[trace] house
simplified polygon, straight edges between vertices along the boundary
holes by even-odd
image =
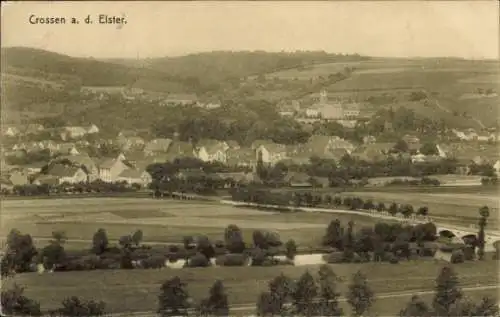
[[[190,142],[177,141],[173,141],[169,148],[167,152],[167,155],[177,158],[185,157],[189,157],[193,158],[196,157],[195,154],[195,150],[193,146]]]
[[[181,106],[189,105],[194,105],[197,103],[198,99],[196,95],[194,94],[176,94],[170,93],[161,103],[162,105],[171,106],[183,105]]]
[[[119,136],[117,139],[117,144],[123,151],[127,151],[135,149],[143,149],[145,144],[145,143],[144,139],[138,136],[124,137],[126,136]]]
[[[228,149],[239,149],[240,147],[240,146],[237,141],[232,140],[228,140],[227,142],[226,140],[226,143],[228,147]]]
[[[81,138],[87,134],[87,129],[83,127],[77,126],[69,126],[63,128],[60,134],[61,139],[65,141],[71,139]]]
[[[154,139],[145,144],[144,151],[145,156],[150,156],[155,154],[156,153],[167,153],[170,146],[172,142],[172,140],[168,138],[157,138],[159,139]]]
[[[33,180],[33,184],[38,185],[53,185],[51,186],[57,185],[62,183],[59,181],[59,177],[51,175],[44,174],[40,174]]]
[[[284,182],[290,186],[293,187],[312,187],[311,178],[310,176],[305,173],[295,172],[289,172],[284,178]]]
[[[284,145],[278,144],[271,142],[271,143],[260,145],[256,150],[256,156],[257,162],[260,158],[264,164],[265,163],[269,165],[273,165],[282,160],[288,157],[286,148]]]
[[[83,154],[70,155],[66,155],[58,157],[55,161],[66,160],[75,166],[83,167],[88,175],[88,180],[91,182],[99,178],[99,170],[95,160],[91,158],[87,153],[81,153]]]
[[[360,113],[360,105],[357,103],[348,103],[342,105],[342,117],[345,118],[355,118],[359,117]]]
[[[98,169],[99,179],[105,182],[116,182],[119,175],[125,170],[130,168],[122,161],[117,159],[109,158],[105,159],[97,164]]]
[[[354,150],[355,146],[351,143],[337,136],[312,135],[307,142],[304,147],[310,152],[311,156],[315,155],[321,158],[327,156],[329,151],[330,152],[337,149],[343,149],[350,153]]]
[[[22,171],[13,171],[6,175],[6,177],[13,186],[21,186],[25,185],[30,184],[29,175],[29,174]]]
[[[294,100],[293,101],[287,102],[282,102],[277,105],[278,112],[281,116],[288,117],[294,116],[296,114],[300,111],[300,105],[298,101]]]
[[[350,154],[352,157],[369,162],[381,161],[385,159],[389,153],[393,150],[395,143],[378,143],[366,144],[358,147],[352,152]]]
[[[57,149],[56,152],[63,155],[76,155],[80,154],[80,153],[78,149],[75,144],[76,143],[61,143],[56,146]]]
[[[487,132],[482,132],[477,134],[477,141],[484,142],[491,142],[495,141],[495,136]]]
[[[228,149],[228,145],[223,141],[214,140],[208,139],[200,140],[197,144],[195,148],[197,158],[205,162],[211,162],[218,161],[216,162],[226,163],[227,160],[226,151]]]
[[[36,174],[41,172],[42,168],[48,164],[48,162],[41,161],[39,162],[35,162],[21,166],[21,168],[31,175]]]
[[[19,125],[18,128],[19,134],[26,135],[34,134],[38,134],[44,130],[44,126],[40,124],[31,123],[29,124],[23,125]]]
[[[409,145],[412,144],[420,143],[420,139],[417,137],[413,135],[411,135],[407,134],[403,136],[402,139],[404,141]]]
[[[376,142],[376,138],[375,137],[371,135],[368,135],[363,137],[363,143],[366,144],[372,144]]]
[[[70,166],[66,166],[61,164],[55,164],[50,166],[46,174],[52,176],[57,177],[59,184],[66,183],[74,184],[83,182],[87,182],[88,178],[87,175],[83,169],[79,167]]]
[[[128,184],[138,184],[142,186],[140,187],[145,187],[151,183],[152,179],[151,175],[147,172],[142,170],[134,169],[125,169],[127,170],[123,170],[116,178],[116,181],[121,182],[125,182]]]
[[[100,130],[99,129],[95,124],[91,124],[88,128],[87,126],[87,132],[88,134],[92,134],[99,133]]]
[[[134,137],[137,136],[137,132],[133,130],[123,130],[121,131],[120,131],[117,137],[117,139],[122,138]]]
[[[11,137],[16,136],[20,134],[20,132],[18,128],[14,126],[3,126],[2,129],[2,135]]]
[[[209,110],[216,109],[221,107],[221,105],[220,101],[216,100],[212,100],[214,101],[201,102],[197,102],[196,105],[197,107]]]
[[[255,155],[255,151],[250,148],[233,148],[226,151],[226,165],[233,167],[247,167],[252,168],[256,166],[257,160]]]
[[[496,160],[496,161],[493,165],[494,170],[496,175],[499,176],[500,176],[500,160]]]

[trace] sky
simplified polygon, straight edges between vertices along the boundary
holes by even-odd
[[[271,51],[320,50],[333,53],[357,53],[362,55],[396,57],[435,57],[453,56],[474,59],[499,58],[499,2],[493,1],[445,1],[441,2],[413,1],[376,1],[270,2],[129,2],[30,2],[2,3],[1,36],[1,46],[25,46],[43,49],[73,56],[101,58],[137,58],[175,56],[214,50],[260,50]],[[31,15],[42,17],[75,17],[81,20],[79,24],[52,25],[30,24],[29,19]],[[127,24],[121,26],[109,24],[85,24],[83,19],[89,15],[96,20],[99,14],[113,15],[126,18]]]

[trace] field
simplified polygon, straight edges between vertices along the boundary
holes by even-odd
[[[388,102],[384,105],[395,107],[403,106],[414,110],[421,115],[431,118],[441,118],[451,126],[459,128],[482,128],[495,124],[500,117],[497,106],[500,101],[500,97],[496,96],[469,99],[463,97],[476,92],[478,88],[486,89],[492,89],[498,93],[500,87],[498,79],[499,69],[499,64],[491,61],[481,61],[422,59],[407,60],[403,59],[390,59],[376,58],[371,60],[354,62],[319,64],[300,69],[292,69],[268,74],[269,77],[278,77],[288,79],[301,79],[306,80],[319,76],[328,77],[328,75],[343,71],[344,67],[351,67],[355,69],[349,78],[333,84],[327,88],[331,97],[347,97],[356,99],[364,104],[367,98],[384,94],[395,97],[395,103]],[[408,102],[408,90],[425,90],[431,97],[426,106],[423,102]],[[363,107],[369,109],[368,103]],[[378,107],[382,105],[371,105]]]
[[[43,246],[53,231],[60,230],[65,231],[70,240],[68,246],[77,248],[88,247],[93,235],[98,228],[105,228],[110,239],[115,240],[138,229],[144,231],[144,240],[153,243],[181,243],[183,236],[190,235],[205,234],[212,239],[222,239],[225,226],[235,224],[242,228],[246,240],[250,242],[253,229],[264,229],[278,232],[283,240],[294,238],[300,246],[317,246],[330,220],[337,218],[346,223],[353,219],[358,226],[373,225],[374,220],[368,217],[356,216],[301,213],[286,213],[266,212],[217,204],[208,202],[184,202],[146,198],[87,198],[77,199],[12,200],[3,201],[1,230],[0,236],[4,237],[12,228],[16,228],[37,238]]]
[[[133,270],[129,271],[95,271],[60,273],[39,275],[35,273],[21,274],[11,280],[7,280],[5,286],[9,287],[14,282],[26,287],[26,295],[40,301],[44,309],[58,307],[64,298],[75,295],[88,299],[92,298],[106,301],[109,312],[140,311],[150,311],[156,308],[159,289],[162,282],[170,277],[178,276],[187,283],[189,292],[196,302],[207,295],[208,289],[216,279],[221,279],[226,287],[230,304],[236,306],[248,305],[250,309],[256,301],[258,294],[266,289],[268,281],[281,273],[297,279],[306,269],[315,275],[319,266],[309,266],[307,267],[253,267],[237,267],[194,269]],[[383,263],[353,264],[342,264],[332,265],[333,270],[340,278],[339,291],[345,295],[350,278],[356,271],[360,270],[367,275],[369,284],[377,295],[409,293],[408,299],[396,298],[385,298],[377,301],[374,307],[374,312],[383,315],[396,314],[409,298],[411,293],[426,290],[432,290],[434,281],[443,263],[431,261],[402,262],[398,265]],[[454,266],[463,287],[485,286],[498,284],[497,268],[494,260],[485,262],[467,263]],[[497,297],[497,290],[484,290],[481,294]]]
[[[426,205],[429,209],[429,214],[435,221],[466,226],[478,223],[478,209],[486,204],[490,209],[490,216],[488,222],[488,228],[498,230],[499,224],[498,220],[500,215],[498,210],[500,199],[497,193],[493,192],[470,192],[456,193],[456,188],[452,188],[448,191],[434,190],[431,189],[425,192],[409,191],[374,191],[364,191],[346,193],[342,193],[341,196],[357,196],[366,199],[372,199],[375,203],[382,202],[388,204],[395,202],[399,204],[406,203],[411,204],[416,208]]]

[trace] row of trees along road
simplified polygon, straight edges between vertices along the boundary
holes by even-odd
[[[308,269],[296,281],[282,273],[268,282],[268,290],[261,293],[257,299],[256,310],[258,316],[343,316],[348,315],[341,306],[340,302],[344,300],[349,304],[351,316],[362,316],[370,312],[376,300],[376,295],[370,286],[367,277],[360,271],[356,272],[349,283],[346,294],[342,298],[339,288],[342,279],[327,265],[321,265],[315,278]],[[484,297],[478,302],[474,302],[466,297],[460,287],[458,277],[451,266],[444,266],[435,280],[434,294],[430,305],[417,295],[413,296],[399,312],[399,316],[404,317],[465,316],[480,316],[495,317],[500,316],[498,304],[491,297]],[[207,296],[196,303],[190,296],[185,282],[177,276],[167,280],[162,284],[159,292],[157,313],[162,317],[179,316],[231,316],[230,303],[223,282],[217,279],[210,289]],[[42,316],[42,311],[38,302],[25,296],[24,289],[16,285],[11,289],[2,291],[1,301],[3,312],[9,315],[19,315]],[[74,296],[63,300],[61,308],[49,311],[51,316],[105,316],[105,303],[101,301],[84,300]]]

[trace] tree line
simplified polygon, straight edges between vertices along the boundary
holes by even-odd
[[[339,291],[341,279],[329,265],[321,265],[315,276],[307,269],[296,281],[282,273],[268,282],[268,290],[262,292],[256,300],[255,309],[257,316],[342,316],[349,315],[340,304],[344,299],[350,308],[350,316],[360,316],[370,313],[377,297],[365,274],[359,271],[352,275],[344,297]],[[434,293],[430,305],[416,294],[400,310],[398,315],[403,317],[472,316],[498,317],[500,314],[498,305],[491,297],[485,296],[478,303],[466,298],[460,286],[458,276],[451,266],[443,266],[435,280]],[[216,280],[210,288],[206,297],[196,302],[190,295],[187,288],[188,284],[176,275],[163,282],[160,288],[156,313],[163,317],[172,316],[229,316],[231,311],[228,295],[222,280]],[[16,285],[11,289],[2,291],[2,308],[5,313],[15,315],[42,316],[42,311],[38,302],[25,296],[24,289]],[[73,296],[63,300],[61,308],[49,311],[50,316],[105,316],[106,305],[103,301],[86,300]]]

